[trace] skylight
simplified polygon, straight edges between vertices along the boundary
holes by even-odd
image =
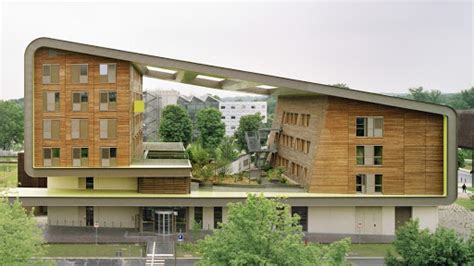
[[[169,74],[173,74],[177,73],[177,71],[168,69],[160,68],[159,67],[147,66],[148,71],[149,70],[165,73]]]
[[[259,85],[255,87],[258,87],[256,88],[267,89],[275,89],[278,87],[266,85]]]
[[[224,80],[223,78],[219,78],[210,76],[202,75],[197,75],[197,77],[195,78],[200,79],[207,80],[211,81],[220,82]]]

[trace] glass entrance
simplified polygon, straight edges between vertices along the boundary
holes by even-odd
[[[158,234],[165,235],[174,233],[175,223],[175,216],[173,211],[155,211],[155,232]]]

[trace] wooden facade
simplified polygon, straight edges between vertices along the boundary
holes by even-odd
[[[138,178],[138,192],[148,194],[190,194],[190,177],[178,177],[176,178]]]
[[[133,114],[133,100],[141,99],[142,89],[142,78],[129,62],[114,59],[43,48],[36,51],[34,65],[34,167],[43,167],[43,148],[51,147],[60,149],[59,167],[72,167],[72,147],[88,147],[88,167],[101,167],[100,148],[111,147],[117,148],[116,166],[129,166],[134,156],[138,156],[141,140],[141,114]],[[59,119],[60,130],[59,139],[43,139],[43,119]],[[86,119],[88,126],[88,137],[84,139],[72,139],[71,134],[71,119]],[[59,84],[43,84],[43,64],[50,64],[59,65]],[[44,92],[60,92],[59,109],[56,113],[44,111]],[[100,92],[116,92],[116,111],[100,111]],[[116,133],[114,138],[100,138],[100,119],[116,119]],[[72,92],[88,92],[88,102],[86,111],[72,111]],[[99,64],[115,64],[116,73],[115,82],[105,83],[100,81]],[[88,65],[87,82],[78,84],[72,82],[72,67],[76,64],[84,64]]]
[[[288,177],[307,187],[310,192],[352,194],[356,193],[356,174],[382,174],[382,193],[386,195],[441,195],[443,191],[443,117],[438,115],[335,97],[322,96],[288,97],[279,96],[273,126],[283,128],[280,134],[310,140],[311,146],[308,154],[297,150],[295,143],[290,144],[292,148],[287,145],[280,145],[275,163],[278,164],[278,158],[286,158],[288,167],[287,172]],[[365,116],[383,117],[383,137],[356,137],[356,118]],[[373,165],[369,166],[356,164],[356,149],[357,145],[379,145],[383,147],[383,165]],[[293,165],[302,165],[308,168],[306,176],[294,176]],[[297,114],[296,123],[284,123],[283,117],[285,113]],[[304,123],[299,122],[309,113],[309,125],[302,131]]]

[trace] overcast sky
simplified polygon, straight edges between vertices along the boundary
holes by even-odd
[[[23,98],[23,53],[29,42],[38,37],[49,37],[184,60],[316,82],[325,84],[346,83],[352,88],[373,92],[398,93],[407,92],[408,88],[417,86],[449,92],[458,92],[473,86],[473,15],[474,9],[471,1],[401,2],[372,1],[320,2],[296,2],[225,3],[91,3],[2,3],[1,10],[0,99]],[[191,92],[202,94],[209,91],[198,88],[147,80],[144,88],[175,88],[187,94]]]

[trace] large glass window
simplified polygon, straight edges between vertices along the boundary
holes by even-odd
[[[86,189],[94,189],[94,178],[92,177],[86,177]]]
[[[203,222],[202,224],[203,218],[203,208],[201,207],[194,207],[194,220],[198,225],[199,223],[199,226],[202,230]]]
[[[382,165],[383,163],[383,147],[381,146],[374,146],[374,165]]]
[[[222,207],[214,207],[214,227],[215,229],[219,227],[219,223],[222,223]]]
[[[292,216],[295,214],[297,214],[300,218],[299,224],[302,226],[302,230],[306,232],[308,229],[308,208],[306,207],[293,207],[292,205],[291,210]]]
[[[383,189],[382,191],[382,182],[383,176],[380,174],[375,174],[375,180],[374,191],[378,193],[382,193]]]

